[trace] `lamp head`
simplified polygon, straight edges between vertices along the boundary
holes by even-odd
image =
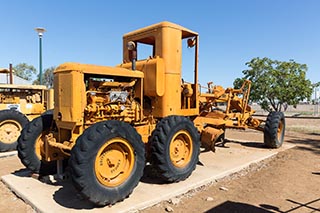
[[[39,36],[41,37],[42,36],[45,31],[46,33],[46,29],[41,27],[37,27],[36,29],[35,27],[35,31],[37,31]]]

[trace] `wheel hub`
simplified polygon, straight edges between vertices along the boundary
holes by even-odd
[[[20,132],[22,129],[21,125],[15,121],[13,120],[9,120],[2,122],[0,125],[0,141],[4,143],[8,143],[8,144],[16,142],[20,134]]]
[[[42,133],[36,140],[35,145],[34,143],[35,153],[39,160],[42,160],[42,156],[46,155],[45,154],[44,145],[43,137],[45,137]]]
[[[281,139],[282,134],[284,127],[283,129],[283,125],[282,121],[280,121],[277,132],[278,134],[278,139]]]
[[[192,153],[192,142],[191,137],[188,132],[184,131],[178,131],[173,137],[170,144],[170,157],[171,161],[175,166],[180,167],[185,167],[190,161]]]
[[[183,141],[179,139],[178,139],[173,142],[175,144],[171,145],[175,148],[173,148],[173,152],[170,154],[172,154],[172,158],[178,160],[184,160],[186,154],[188,154],[188,150],[187,150]]]
[[[124,182],[128,178],[132,171],[134,163],[134,156],[133,149],[129,143],[125,140],[121,138],[117,139],[113,139],[105,143],[100,149],[96,157],[95,164],[95,173],[100,183],[106,186],[113,187],[117,186]]]

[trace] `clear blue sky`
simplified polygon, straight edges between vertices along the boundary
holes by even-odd
[[[246,69],[245,63],[256,57],[266,57],[283,61],[293,59],[299,63],[304,63],[308,65],[307,77],[313,82],[320,82],[320,0],[241,0],[176,1],[172,0],[148,1],[65,0],[45,1],[34,0],[30,1],[14,0],[7,1],[1,0],[0,27],[0,67],[7,67],[10,62],[14,65],[23,62],[33,65],[38,69],[38,37],[33,28],[42,27],[48,29],[43,38],[43,69],[69,61],[113,66],[122,62],[122,35],[133,30],[165,20],[173,22],[200,33],[199,78],[201,84],[211,81],[226,87],[232,85],[234,78],[242,76],[242,70]],[[188,75],[189,71],[184,71]]]

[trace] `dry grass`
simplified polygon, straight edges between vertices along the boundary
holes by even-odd
[[[286,127],[286,131],[292,131],[301,133],[316,134],[320,134],[320,127],[309,126],[293,125],[292,126],[288,126]]]

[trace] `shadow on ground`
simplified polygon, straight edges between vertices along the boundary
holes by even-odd
[[[320,136],[319,134],[311,133],[304,133],[305,137],[290,135],[286,136],[287,137],[286,142],[291,143],[296,145],[296,148],[301,150],[313,152],[315,154],[320,154]]]
[[[217,213],[215,212],[224,213],[234,212],[241,213],[272,213],[276,212],[279,213],[300,212],[320,212],[318,208],[312,206],[316,203],[320,203],[320,198],[304,203],[298,202],[290,199],[286,199],[286,201],[290,203],[294,206],[288,210],[280,210],[278,207],[267,204],[260,204],[259,207],[244,203],[237,202],[231,201],[227,201],[206,211],[206,213]]]
[[[242,141],[232,140],[226,139],[224,143],[225,144],[218,144],[218,146],[227,146],[228,143],[232,143],[239,144],[243,146],[248,147],[260,149],[269,149],[268,146],[267,148],[263,142],[255,141],[249,142],[251,141],[245,141],[247,142]]]
[[[67,181],[63,181],[59,182],[62,187],[59,188],[53,195],[53,199],[60,205],[67,208],[79,210],[83,209],[88,210],[92,209],[97,208],[99,208],[83,198],[72,185],[71,180],[65,180]],[[68,199],[65,198],[67,197]]]
[[[215,207],[210,209],[211,210],[206,211],[206,213],[218,213],[216,212],[223,213],[228,213],[232,212],[243,213],[271,213],[274,211],[270,211],[261,207],[254,206],[249,204],[231,201],[227,201]]]
[[[282,211],[277,207],[271,205],[265,204],[261,204],[259,205],[265,209],[273,210],[271,211],[273,212],[285,213],[294,212],[320,212],[320,209],[316,208],[312,206],[313,204],[318,203],[320,202],[320,198],[304,203],[295,201],[290,199],[286,199],[286,201],[294,205],[291,209]]]
[[[52,196],[56,203],[57,203],[62,206],[67,208],[79,210],[83,209],[88,210],[93,209],[98,207],[89,202],[85,200],[77,191],[74,187],[70,179],[55,181],[53,177],[51,176],[40,176],[37,174],[33,174],[30,170],[26,169],[19,169],[21,170],[14,171],[12,174],[19,177],[26,178],[32,178],[37,180],[45,184],[55,186],[59,186],[59,188]]]

